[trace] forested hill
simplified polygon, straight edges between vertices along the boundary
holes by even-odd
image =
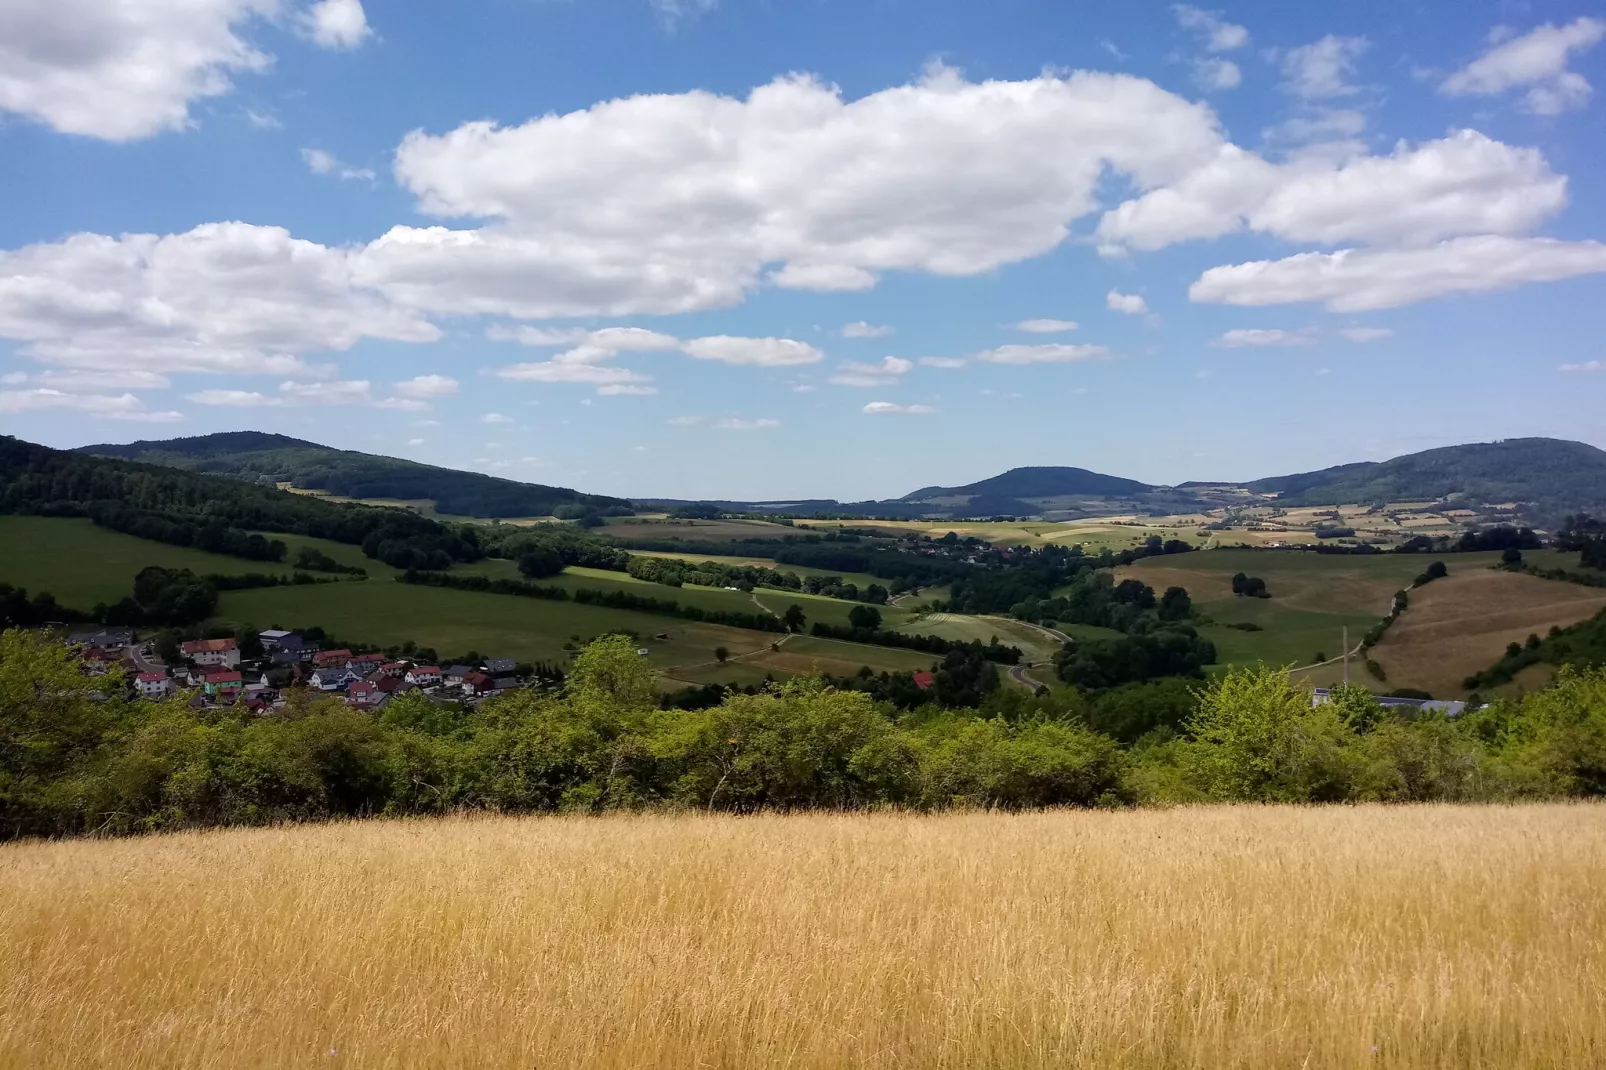
[[[1280,502],[1308,505],[1437,500],[1457,496],[1479,503],[1528,502],[1551,523],[1570,512],[1606,512],[1606,452],[1584,443],[1544,438],[1524,438],[1435,449],[1382,462],[1343,466],[1321,472],[1263,480],[1248,485],[1252,491],[1281,494]]]
[[[432,466],[402,459],[336,449],[280,435],[246,431],[169,440],[86,446],[79,451],[240,479],[266,485],[286,483],[298,489],[320,491],[351,498],[432,501],[437,512],[457,516],[505,518],[554,515],[573,519],[590,513],[630,512],[628,501]]]
[[[302,534],[362,546],[365,553],[399,567],[449,568],[453,561],[477,559],[481,555],[474,533],[451,528],[408,510],[329,502],[239,480],[142,463],[58,450],[0,435],[0,513],[90,518],[98,525],[147,539],[258,560],[283,560],[286,544],[262,537],[261,532]]]
[[[958,487],[928,486],[904,496],[901,501],[907,503],[929,503],[933,505],[963,505],[968,512],[1029,513],[1037,511],[1031,505],[1053,499],[1077,498],[1122,499],[1142,495],[1156,489],[1141,482],[1073,467],[1020,467],[991,478]]]

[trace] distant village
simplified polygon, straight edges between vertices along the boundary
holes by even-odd
[[[349,707],[375,712],[396,696],[417,691],[435,702],[476,704],[490,696],[525,687],[550,688],[562,683],[562,672],[505,658],[486,658],[475,664],[432,665],[384,653],[360,653],[347,649],[325,649],[296,632],[276,629],[258,632],[262,655],[244,658],[237,638],[191,640],[178,645],[180,659],[171,665],[130,627],[108,627],[68,634],[67,641],[89,676],[105,676],[118,671],[125,673],[131,695],[155,699],[193,690],[190,706],[197,709],[239,706],[263,714],[284,705],[286,693],[295,687],[342,698]]]

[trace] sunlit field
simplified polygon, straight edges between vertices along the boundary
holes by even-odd
[[[1606,1064],[1606,806],[1559,805],[1509,808],[1224,808],[1005,815],[452,819],[212,832],[130,840],[16,844],[0,848],[0,1064],[22,1067],[354,1066],[369,1067],[1580,1067]]]

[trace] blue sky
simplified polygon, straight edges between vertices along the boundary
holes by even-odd
[[[0,12],[0,429],[57,447],[253,428],[515,478],[633,496],[866,498],[979,479],[1019,464],[1072,464],[1155,482],[1253,478],[1468,441],[1547,434],[1606,445],[1606,173],[1606,20],[1588,3],[1075,4],[1050,0],[368,0],[124,0],[20,0]]]

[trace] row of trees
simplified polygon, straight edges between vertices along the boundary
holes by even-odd
[[[800,679],[767,693],[731,695],[703,709],[660,709],[655,679],[625,637],[598,640],[578,657],[561,695],[522,691],[468,709],[401,695],[376,715],[298,690],[282,713],[261,718],[227,710],[191,710],[185,700],[104,702],[105,680],[84,678],[69,653],[33,631],[0,634],[0,836],[116,833],[383,814],[429,814],[465,809],[536,812],[688,807],[742,812],[893,805],[919,808],[1081,806],[1190,801],[1319,802],[1523,799],[1606,794],[1606,672],[1564,672],[1554,687],[1483,708],[1458,720],[1381,707],[1363,690],[1341,690],[1319,707],[1280,671],[1235,671],[1185,697],[1170,683],[1090,701],[1070,689],[1030,697],[1004,689],[984,694],[980,711],[927,705],[905,713],[863,691]]]

